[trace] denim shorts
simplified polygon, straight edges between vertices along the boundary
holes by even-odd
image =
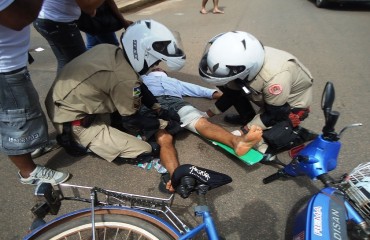
[[[202,112],[197,109],[187,102],[181,98],[172,96],[165,95],[163,96],[158,96],[156,97],[158,101],[163,109],[172,110],[178,113],[180,117],[180,119],[182,123],[181,125],[187,129],[193,132],[197,133],[196,129],[195,128],[195,124],[202,116],[203,118]],[[148,117],[155,117],[155,116],[152,111],[148,110],[148,108],[144,107],[143,106],[140,112],[144,115]]]
[[[0,150],[7,155],[19,155],[28,153],[33,151],[39,147],[46,144],[48,140],[48,131],[46,119],[41,107],[38,94],[34,87],[27,69],[26,69],[14,74],[6,74],[0,73],[0,145]]]

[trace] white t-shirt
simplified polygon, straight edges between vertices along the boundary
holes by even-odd
[[[81,14],[81,10],[75,0],[44,0],[42,7],[39,13],[38,18],[52,20],[52,21],[61,22],[71,22],[77,20]]]
[[[26,66],[28,61],[28,52],[30,40],[30,25],[24,28],[20,31],[16,31],[6,27],[0,24],[0,72],[7,72],[21,68]],[[1,11],[8,7],[14,0],[0,0],[0,11]]]

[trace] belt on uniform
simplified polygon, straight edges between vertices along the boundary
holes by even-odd
[[[82,124],[82,119],[77,119],[79,120],[75,120],[71,122],[72,126],[81,126]]]
[[[25,69],[26,69],[26,67],[22,67],[22,68],[17,69],[7,72],[0,73],[0,75],[10,75],[18,73]]]
[[[86,128],[90,127],[93,122],[94,122],[96,115],[94,114],[89,114],[84,117],[84,118],[72,121],[71,124],[73,126],[81,126],[85,128]]]
[[[71,125],[74,126],[81,126],[82,124],[82,120],[84,119],[78,119],[80,120],[75,120],[71,122]]]

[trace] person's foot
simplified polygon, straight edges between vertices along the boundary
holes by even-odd
[[[71,174],[67,173],[61,172],[54,170],[48,168],[43,166],[37,165],[33,172],[31,172],[29,177],[25,178],[21,176],[20,172],[18,172],[19,177],[22,184],[26,184],[35,185],[42,183],[51,183],[52,185],[56,185],[63,182],[67,181]]]
[[[215,9],[214,11],[213,9],[213,14],[224,14],[224,11],[218,10],[220,9]]]
[[[237,114],[228,114],[224,117],[224,121],[232,124],[239,125],[246,125],[248,123],[249,119],[243,117]]]
[[[207,14],[207,11],[205,9],[201,9],[200,12],[202,14]]]
[[[50,140],[46,145],[35,150],[31,153],[31,156],[33,159],[41,156],[47,153],[57,149],[61,147],[60,146],[56,140]]]
[[[263,132],[260,126],[252,125],[250,131],[249,129],[248,133],[240,137],[243,139],[237,145],[235,149],[235,153],[239,156],[241,156],[248,152],[251,148],[262,140],[262,134]]]

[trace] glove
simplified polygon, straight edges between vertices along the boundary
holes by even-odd
[[[289,118],[292,124],[293,128],[297,127],[300,123],[301,122],[300,117],[298,114],[290,113],[289,116]]]
[[[192,191],[194,191],[196,183],[196,181],[193,177],[189,176],[185,176],[181,178],[181,182],[179,186],[176,187],[176,192],[183,198],[188,198]]]
[[[182,131],[183,128],[181,126],[179,122],[175,121],[169,121],[167,127],[165,129],[172,135],[174,135],[179,132]]]
[[[168,121],[174,120],[172,121],[180,122],[180,117],[177,112],[171,109],[169,110],[161,108],[158,113],[158,118]]]

